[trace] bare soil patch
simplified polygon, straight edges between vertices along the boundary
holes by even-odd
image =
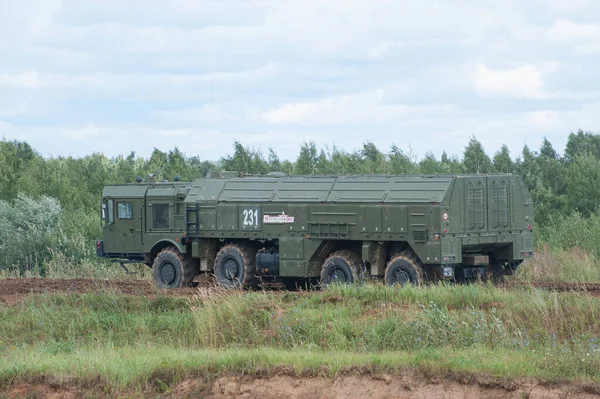
[[[184,288],[173,290],[158,290],[154,285],[152,281],[140,279],[104,280],[105,279],[59,279],[37,278],[13,278],[9,279],[0,279],[0,303],[13,304],[18,302],[27,296],[34,294],[57,293],[75,293],[79,294],[112,291],[122,294],[140,296],[155,296],[158,294],[172,296],[192,296],[197,293],[197,289],[191,288]]]
[[[187,380],[161,393],[155,391],[137,392],[118,392],[108,393],[99,386],[92,388],[61,388],[47,384],[20,384],[0,393],[0,397],[13,398],[28,397],[57,399],[62,398],[74,399],[88,397],[147,397],[179,399],[184,398],[250,398],[259,397],[269,399],[275,398],[298,399],[329,398],[383,398],[404,399],[459,398],[466,399],[491,398],[538,399],[579,398],[584,399],[599,398],[598,387],[567,383],[550,384],[532,380],[512,381],[501,381],[482,377],[463,379],[457,377],[437,378],[426,377],[415,372],[407,372],[403,375],[348,375],[331,378],[323,377],[306,378],[283,375],[264,377],[252,377],[224,376],[212,381],[204,379]]]

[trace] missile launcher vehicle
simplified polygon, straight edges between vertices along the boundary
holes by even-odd
[[[213,275],[220,286],[231,288],[255,288],[266,282],[283,282],[288,285],[310,283],[328,285],[333,283],[354,284],[369,279],[382,279],[388,285],[419,284],[444,280],[463,282],[492,279],[497,280],[514,273],[522,262],[533,255],[533,208],[532,197],[519,176],[507,174],[469,175],[288,176],[277,174],[258,176],[230,176],[224,172],[211,177],[198,179],[192,182],[155,182],[106,186],[103,192],[101,207],[104,239],[97,242],[97,256],[125,263],[143,263],[152,268],[155,283],[161,290],[193,285],[196,278],[203,274]]]

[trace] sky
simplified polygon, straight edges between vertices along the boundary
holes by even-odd
[[[132,152],[147,158],[155,147],[164,151],[177,147],[189,156],[198,156],[204,160],[217,160],[232,153],[234,140],[267,153],[271,147],[284,159],[295,159],[303,142],[313,142],[320,148],[359,149],[370,140],[386,153],[393,144],[420,159],[428,152],[461,155],[471,136],[477,138],[491,156],[505,143],[515,159],[526,145],[538,150],[545,136],[562,153],[569,134],[580,129],[597,133],[600,126],[600,3],[592,0],[409,0],[125,0],[0,0],[0,138],[26,140],[44,156],[81,156],[100,151],[111,157]]]

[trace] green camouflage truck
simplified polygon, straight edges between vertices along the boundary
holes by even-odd
[[[325,285],[336,283],[353,284],[369,278],[382,279],[388,285],[418,284],[443,280],[465,282],[477,279],[501,278],[514,273],[522,262],[533,255],[533,200],[520,177],[508,174],[471,175],[333,176],[291,176],[277,175],[232,177],[223,172],[215,177],[203,178],[190,182],[158,182],[106,186],[103,192],[102,205],[103,241],[97,241],[97,255],[123,263],[143,263],[152,268],[156,285],[163,290],[191,285],[202,274],[214,275],[219,286],[253,288],[262,283],[281,282],[290,285],[309,282]]]

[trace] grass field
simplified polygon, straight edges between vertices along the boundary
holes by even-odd
[[[100,382],[111,389],[146,389],[150,386],[169,386],[188,377],[214,375],[227,371],[247,374],[264,373],[285,368],[304,375],[320,373],[334,374],[346,370],[400,372],[408,368],[439,374],[462,372],[488,375],[501,378],[536,377],[545,379],[600,383],[600,298],[574,293],[554,293],[530,289],[504,290],[489,286],[474,285],[461,287],[439,286],[397,290],[379,286],[352,288],[336,287],[317,293],[288,292],[226,292],[216,289],[203,289],[192,299],[166,297],[146,298],[108,292],[96,294],[61,294],[34,296],[0,310],[0,385],[7,386],[19,381],[49,381],[78,385]]]
[[[504,379],[532,377],[550,381],[566,381],[600,384],[600,298],[582,293],[558,293],[525,288],[502,289],[487,285],[409,287],[397,289],[368,284],[360,287],[333,287],[321,292],[233,292],[210,288],[199,289],[194,297],[179,297],[158,293],[149,297],[128,295],[106,289],[96,293],[50,294],[26,296],[13,303],[0,303],[0,389],[22,382],[48,382],[68,386],[102,386],[110,392],[169,392],[171,387],[188,378],[214,378],[225,373],[260,375],[284,372],[299,376],[334,375],[341,373],[403,373],[408,369],[429,375],[445,376],[449,374],[481,375]],[[596,257],[577,249],[552,251],[543,246],[511,279],[528,282],[600,282],[600,262]],[[125,278],[118,265],[87,263],[81,267],[60,260],[46,265],[48,276],[58,278]],[[151,279],[148,267],[136,265],[137,278]]]

